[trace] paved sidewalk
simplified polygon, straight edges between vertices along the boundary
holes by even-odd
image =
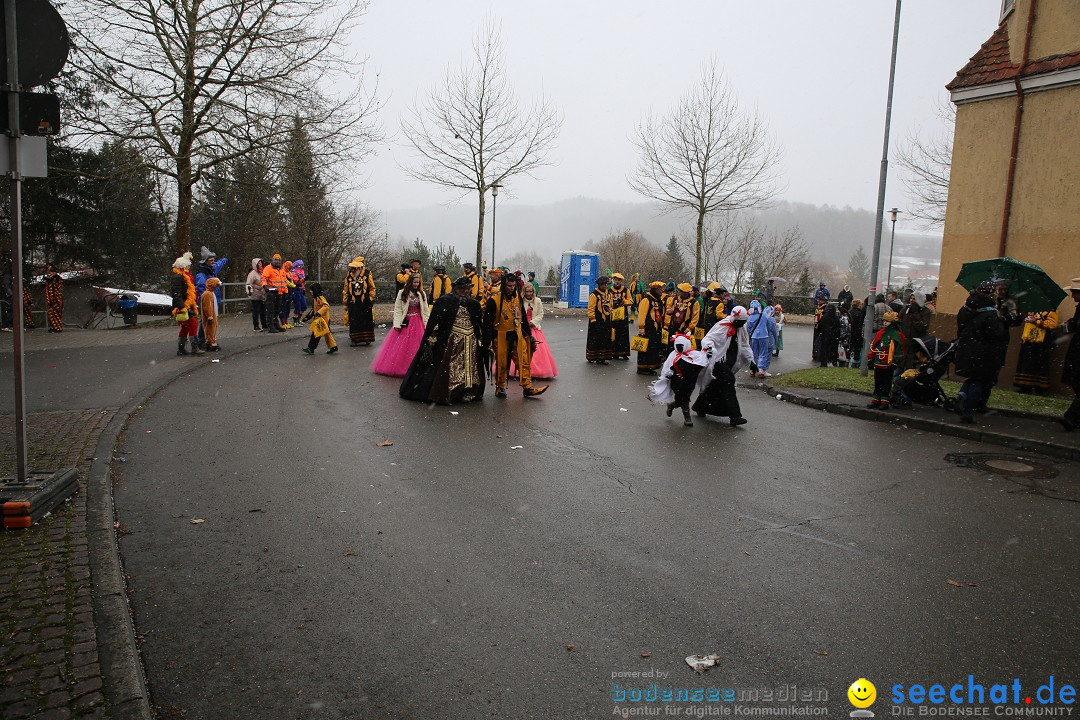
[[[116,651],[100,647],[98,634],[103,619],[96,614],[103,577],[92,577],[87,505],[96,487],[90,487],[91,472],[108,466],[111,457],[95,458],[98,442],[114,417],[121,426],[127,417],[119,406],[59,409],[65,402],[77,405],[88,396],[69,392],[71,383],[109,385],[92,397],[115,397],[132,404],[165,383],[213,359],[257,347],[284,342],[302,343],[309,331],[302,327],[283,334],[253,333],[248,316],[224,317],[218,337],[225,351],[196,358],[171,358],[177,333],[175,326],[50,333],[37,329],[26,334],[28,375],[48,366],[53,353],[91,349],[109,356],[112,371],[104,374],[88,365],[70,362],[63,367],[67,377],[28,384],[28,399],[51,411],[29,414],[27,428],[30,469],[49,470],[77,466],[81,488],[70,500],[32,529],[0,531],[0,717],[40,719],[138,717],[138,710],[126,704],[121,713],[109,703],[119,687],[142,683],[136,678],[109,677],[105,658]],[[15,464],[14,416],[3,414],[0,418],[0,473],[13,475]],[[160,344],[163,360],[147,370],[145,360],[121,347]],[[1,333],[0,352],[10,363],[11,334]],[[138,385],[143,387],[117,389],[131,382],[135,363],[139,365]],[[115,535],[98,533],[102,540],[115,546]],[[11,374],[5,373],[0,381],[10,388]],[[106,632],[100,641],[112,643],[116,639]],[[112,584],[122,584],[118,569]],[[155,355],[151,347],[141,353]]]
[[[35,717],[42,720],[75,717],[107,717],[93,616],[86,528],[86,494],[82,489],[52,515],[32,529],[0,533],[0,669],[0,714],[5,718]],[[28,444],[31,448],[30,468],[50,471],[76,465],[84,484],[99,435],[117,411],[112,409],[43,413],[28,417]],[[14,467],[14,419],[9,416],[0,419],[0,471],[11,472]]]
[[[1017,450],[1041,453],[1065,459],[1080,460],[1080,432],[1069,433],[1053,418],[1026,414],[992,410],[985,414],[975,415],[975,424],[961,424],[956,414],[940,407],[915,404],[908,408],[893,408],[883,411],[868,408],[869,395],[848,391],[776,386],[758,382],[757,387],[783,400],[817,410],[875,421],[889,422],[907,427],[1011,448]]]

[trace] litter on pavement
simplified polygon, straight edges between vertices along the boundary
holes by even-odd
[[[692,655],[685,658],[686,663],[696,672],[702,672],[716,665],[721,659],[719,655],[713,654],[708,655]]]

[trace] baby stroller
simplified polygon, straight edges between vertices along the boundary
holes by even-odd
[[[892,404],[901,407],[910,406],[912,402],[928,405],[940,405],[950,411],[955,409],[954,400],[947,395],[940,385],[940,379],[947,373],[955,353],[955,343],[944,341],[930,336],[922,338],[916,338],[911,341],[911,349],[915,356],[915,365],[910,369],[905,371],[895,378]]]

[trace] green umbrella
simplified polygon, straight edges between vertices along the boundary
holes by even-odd
[[[989,259],[964,263],[955,281],[970,291],[983,281],[1007,280],[1009,284],[1009,295],[1015,301],[1020,312],[1038,312],[1057,309],[1068,294],[1039,266],[1006,257]]]

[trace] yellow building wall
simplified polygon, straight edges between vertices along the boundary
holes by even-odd
[[[1080,50],[1080,3],[1075,0],[1036,0],[1036,16],[1029,54],[1029,59],[1037,59],[1053,55],[1067,54]],[[1007,20],[1010,43],[1010,59],[1017,64],[1022,61],[1023,47],[1031,0],[1016,0],[1013,11]]]
[[[1075,130],[1080,124],[1080,86],[1026,94],[1005,255],[1039,265],[1061,286],[1080,275],[1080,162],[1080,134]],[[969,293],[954,281],[964,261],[998,257],[1016,97],[1008,97],[959,105],[957,113],[949,196],[944,233],[935,331],[948,339],[955,336],[955,315]],[[1013,334],[1009,354],[1001,375],[1001,384],[1010,384],[1020,344],[1018,328]],[[1075,306],[1068,297],[1058,308],[1062,321],[1072,316]],[[1052,371],[1052,380],[1057,381],[1064,346],[1060,347]]]
[[[1015,99],[1005,98],[959,105],[957,109],[948,199],[939,278],[938,311],[954,315],[966,298],[969,292],[954,282],[963,263],[970,260],[997,256],[1009,161]]]

